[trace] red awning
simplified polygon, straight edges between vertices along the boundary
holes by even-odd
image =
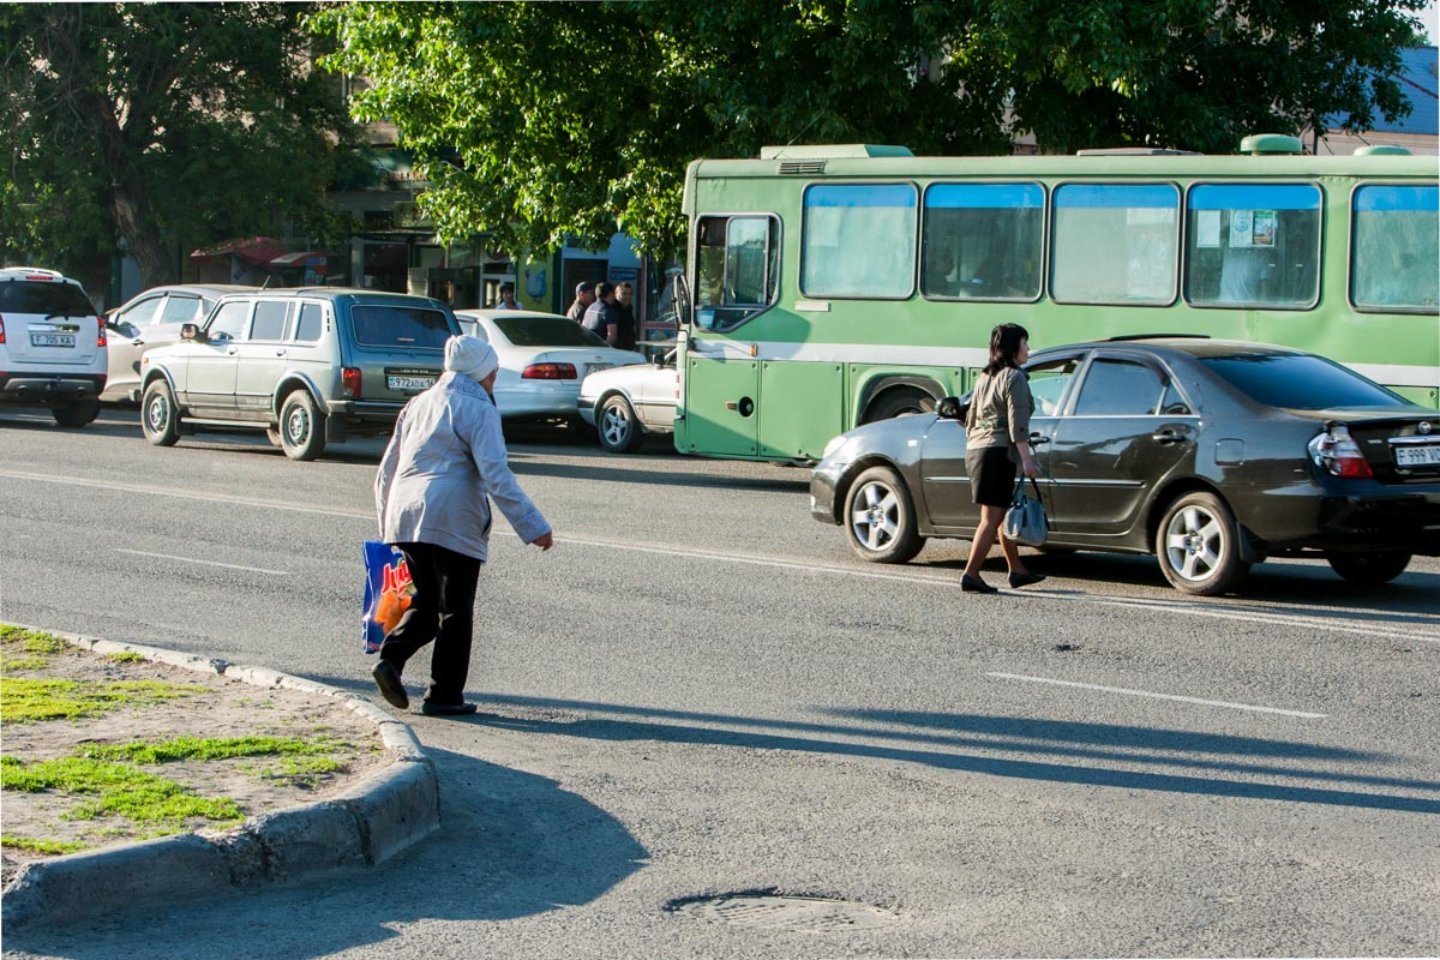
[[[193,251],[190,255],[191,259],[201,260],[218,259],[225,256],[236,256],[256,266],[267,266],[277,257],[286,253],[285,245],[273,238],[257,236],[248,238],[240,238],[210,247]]]

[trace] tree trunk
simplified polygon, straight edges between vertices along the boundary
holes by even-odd
[[[129,244],[129,254],[137,263],[144,288],[177,282],[175,258],[143,210],[143,201],[136,197],[135,185],[115,184],[111,194],[111,210],[117,229]]]

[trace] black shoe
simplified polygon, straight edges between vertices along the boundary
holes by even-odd
[[[967,575],[962,575],[961,584],[962,592],[989,594],[999,593],[998,589],[985,583],[983,580],[978,577]]]
[[[1011,572],[1008,577],[1010,588],[1015,589],[1038,583],[1047,578],[1043,575],[1030,572],[1020,573]]]
[[[428,698],[422,701],[421,711],[424,715],[433,716],[452,716],[474,714],[477,710],[476,704],[462,701],[457,703],[435,703]]]
[[[372,675],[381,694],[388,703],[400,709],[407,709],[409,705],[408,695],[404,687],[399,673],[391,663],[381,659],[372,670]]]

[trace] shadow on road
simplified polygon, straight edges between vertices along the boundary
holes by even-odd
[[[826,713],[865,724],[811,723],[663,710],[588,702],[492,695],[487,701],[525,708],[580,710],[645,718],[560,720],[480,715],[469,721],[531,732],[610,741],[664,741],[871,758],[995,776],[1137,790],[1343,806],[1433,814],[1440,813],[1440,782],[1384,777],[1299,766],[1249,762],[1248,758],[1364,763],[1387,760],[1386,756],[1292,741],[1125,726],[963,714],[830,710]],[[1329,783],[1432,792],[1428,797],[1334,789]],[[1116,763],[1196,770],[1197,776],[1118,769]],[[995,757],[1006,751],[1081,761],[1066,763]],[[734,727],[762,728],[759,733]]]
[[[337,881],[267,889],[218,901],[187,904],[105,923],[103,937],[87,924],[73,931],[6,931],[6,949],[86,960],[113,960],[118,957],[204,957],[208,960],[248,960],[332,956],[393,938],[406,925],[429,920],[509,920],[592,902],[643,866],[649,853],[610,815],[550,780],[428,747],[440,781],[442,816],[441,830],[418,846],[374,870],[348,874]]]
[[[1093,582],[1102,588],[1097,595],[1107,593],[1105,586],[1119,583],[1152,587],[1163,591],[1167,601],[1238,610],[1253,610],[1280,616],[1350,620],[1361,618],[1369,624],[1426,625],[1440,630],[1440,613],[1435,598],[1440,595],[1440,574],[1413,568],[1388,584],[1366,587],[1341,580],[1324,561],[1276,560],[1255,566],[1237,594],[1213,598],[1189,597],[1171,589],[1154,556],[1078,552],[1039,555],[1026,560],[1037,572],[1071,581]],[[963,557],[926,563],[922,561],[912,565],[926,569],[960,571],[966,562]],[[1002,556],[988,557],[984,570],[1000,574],[1006,570]]]

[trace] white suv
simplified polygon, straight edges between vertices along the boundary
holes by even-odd
[[[19,267],[0,269],[0,403],[48,406],[58,424],[71,427],[86,425],[96,418],[107,375],[107,339],[105,325],[79,283],[51,270]]]

